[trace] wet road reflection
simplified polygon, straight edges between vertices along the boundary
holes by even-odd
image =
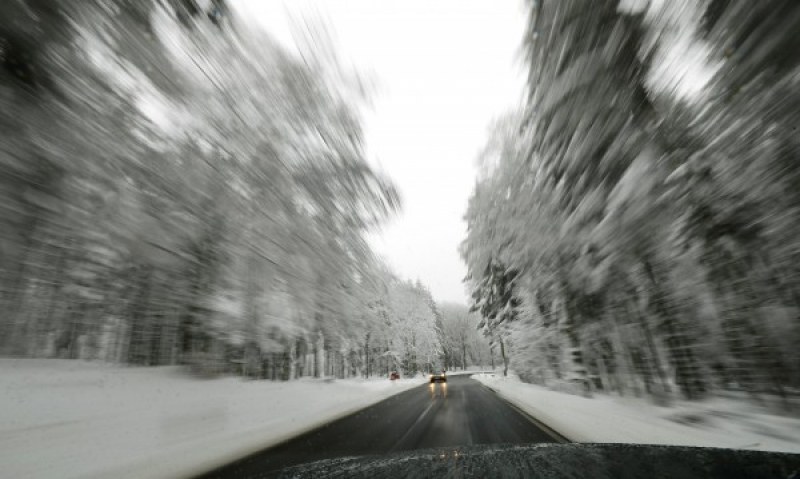
[[[451,377],[447,382],[428,383],[399,394],[347,417],[338,420],[279,445],[210,472],[204,478],[228,477],[235,478],[249,476],[268,477],[282,467],[328,458],[361,455],[378,454],[436,447],[457,447],[478,444],[554,442],[554,439],[502,400],[493,392],[466,376]]]
[[[447,399],[447,383],[445,382],[443,383],[429,383],[429,390],[431,399],[440,398]]]

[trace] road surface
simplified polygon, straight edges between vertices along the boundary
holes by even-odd
[[[380,454],[426,448],[499,443],[530,443],[559,442],[558,438],[538,426],[529,418],[501,399],[492,391],[467,376],[450,376],[447,383],[439,383],[420,386],[394,396],[351,415],[206,474],[204,478],[237,478],[270,475],[285,467],[328,458]]]

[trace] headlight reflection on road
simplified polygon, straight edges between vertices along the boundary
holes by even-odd
[[[451,452],[447,451],[440,452],[438,456],[441,459],[453,459],[457,460],[461,455],[459,450],[457,449]]]
[[[447,383],[430,383],[429,388],[430,394],[432,399],[437,396],[437,385],[440,386],[439,391],[439,395],[444,398],[447,398]]]

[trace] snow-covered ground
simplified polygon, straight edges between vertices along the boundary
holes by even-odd
[[[644,399],[616,397],[595,394],[593,399],[552,391],[542,387],[520,382],[516,376],[510,375],[505,379],[500,375],[479,374],[472,377],[493,389],[502,397],[569,439],[578,442],[623,443],[635,443],[721,447],[778,451],[800,453],[800,419],[776,415],[751,403],[730,399],[715,399],[699,402],[679,402],[670,407],[659,407]]]
[[[488,366],[484,367],[476,366],[471,366],[464,370],[461,369],[447,370],[446,373],[449,377],[450,376],[472,375],[476,373],[487,373],[492,371],[492,368]]]
[[[129,368],[78,361],[15,359],[0,359],[0,476],[12,478],[131,477],[139,478],[189,476],[271,445],[422,383],[426,378],[398,380],[321,380],[307,379],[289,382],[249,381],[240,378],[196,379],[186,375],[176,368]]]

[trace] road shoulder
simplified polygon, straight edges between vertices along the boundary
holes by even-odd
[[[500,390],[490,384],[483,381],[477,381],[484,387],[490,390],[503,400],[513,409],[532,423],[538,428],[545,432],[549,436],[557,443],[568,443],[575,442],[535,417],[523,408],[516,402],[507,398]]]
[[[553,391],[540,386],[523,383],[513,375],[505,378],[491,374],[477,374],[472,377],[491,389],[506,401],[562,435],[576,442],[675,445],[761,450],[795,453],[800,453],[800,418],[778,415],[749,403],[715,398],[705,401],[676,401],[673,407],[658,406],[643,398],[611,396],[597,393],[591,398]],[[702,419],[697,423],[685,421],[686,417]]]

